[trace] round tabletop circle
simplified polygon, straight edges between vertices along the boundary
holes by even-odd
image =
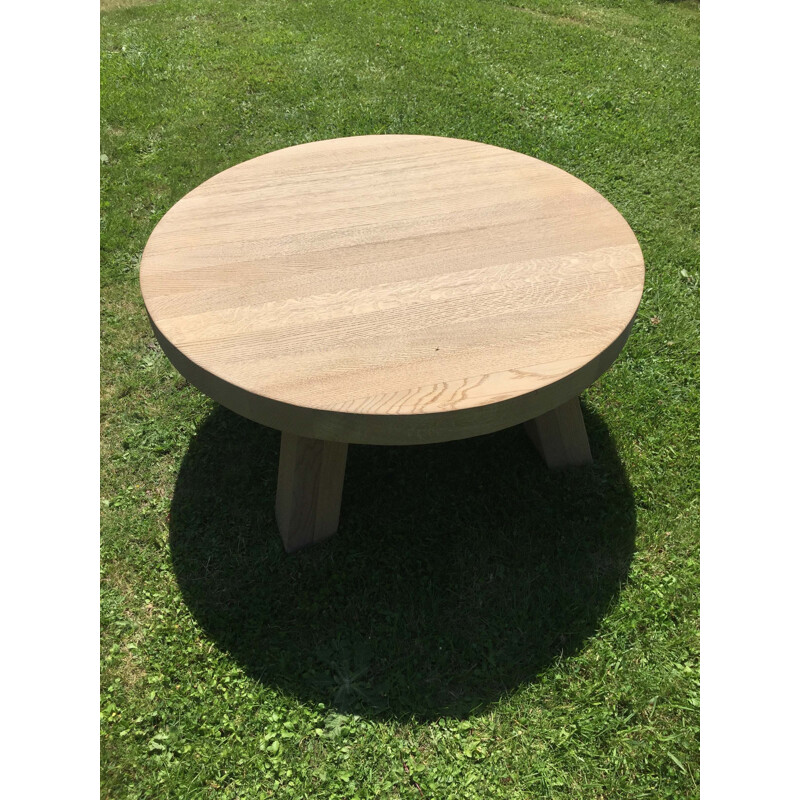
[[[611,365],[628,336],[643,291],[644,263],[636,237],[620,213],[594,189],[563,170],[529,156],[483,143],[431,136],[375,135],[312,142],[268,153],[225,170],[188,193],[165,214],[149,237],[141,262],[140,289],[157,338],[177,370],[214,400],[255,421],[303,436],[336,441],[388,444],[436,442],[488,433],[533,418],[575,397]]]

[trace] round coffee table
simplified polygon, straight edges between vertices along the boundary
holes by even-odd
[[[377,135],[318,141],[268,153],[221,172],[186,195],[165,214],[148,240],[141,262],[141,292],[157,338],[174,367],[189,381],[228,409],[282,431],[276,505],[277,522],[287,552],[332,535],[338,523],[348,443],[393,444],[433,443],[483,434],[522,423],[550,468],[589,463],[592,457],[577,396],[612,364],[628,336],[642,294],[644,273],[642,252],[627,222],[600,194],[568,173],[534,158],[486,144],[431,136]]]

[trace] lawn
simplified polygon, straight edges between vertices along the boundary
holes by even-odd
[[[101,754],[103,798],[691,798],[699,792],[699,4],[632,0],[578,3],[555,0],[192,0],[107,0],[101,17]],[[536,156],[578,176],[606,196],[627,218],[642,245],[647,271],[644,295],[629,342],[614,367],[581,397],[596,463],[589,468],[549,474],[519,427],[460,442],[406,448],[350,446],[339,534],[323,544],[292,556],[284,555],[272,513],[280,433],[239,418],[189,386],[166,361],[150,330],[138,288],[138,263],[148,235],[169,207],[200,182],[237,162],[279,148],[317,139],[374,133],[420,133],[483,141]]]

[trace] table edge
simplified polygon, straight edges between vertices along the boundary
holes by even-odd
[[[638,303],[630,321],[619,335],[603,350],[579,368],[556,381],[529,392],[486,404],[445,411],[381,414],[346,412],[300,406],[255,394],[200,367],[177,348],[163,335],[147,312],[156,339],[174,368],[190,383],[219,404],[246,418],[272,428],[310,438],[359,444],[400,445],[423,444],[451,441],[495,432],[516,425],[545,413],[577,396],[607,371],[617,358],[630,334],[638,312]]]

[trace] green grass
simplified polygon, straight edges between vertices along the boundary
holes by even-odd
[[[102,796],[113,798],[685,798],[699,796],[699,390],[699,122],[698,4],[619,0],[591,3],[482,0],[262,1],[167,0],[140,5],[120,4],[102,15],[101,69],[102,665]],[[582,396],[596,462],[590,469],[548,474],[519,428],[460,442],[410,448],[351,446],[339,534],[328,542],[292,557],[283,554],[272,513],[280,434],[237,417],[189,387],[162,356],[148,325],[138,287],[138,263],[146,239],[161,215],[188,190],[224,168],[267,151],[315,139],[371,133],[424,133],[478,140],[525,152],[568,170],[599,190],[625,215],[640,240],[648,272],[643,300],[630,340],[616,365]]]

